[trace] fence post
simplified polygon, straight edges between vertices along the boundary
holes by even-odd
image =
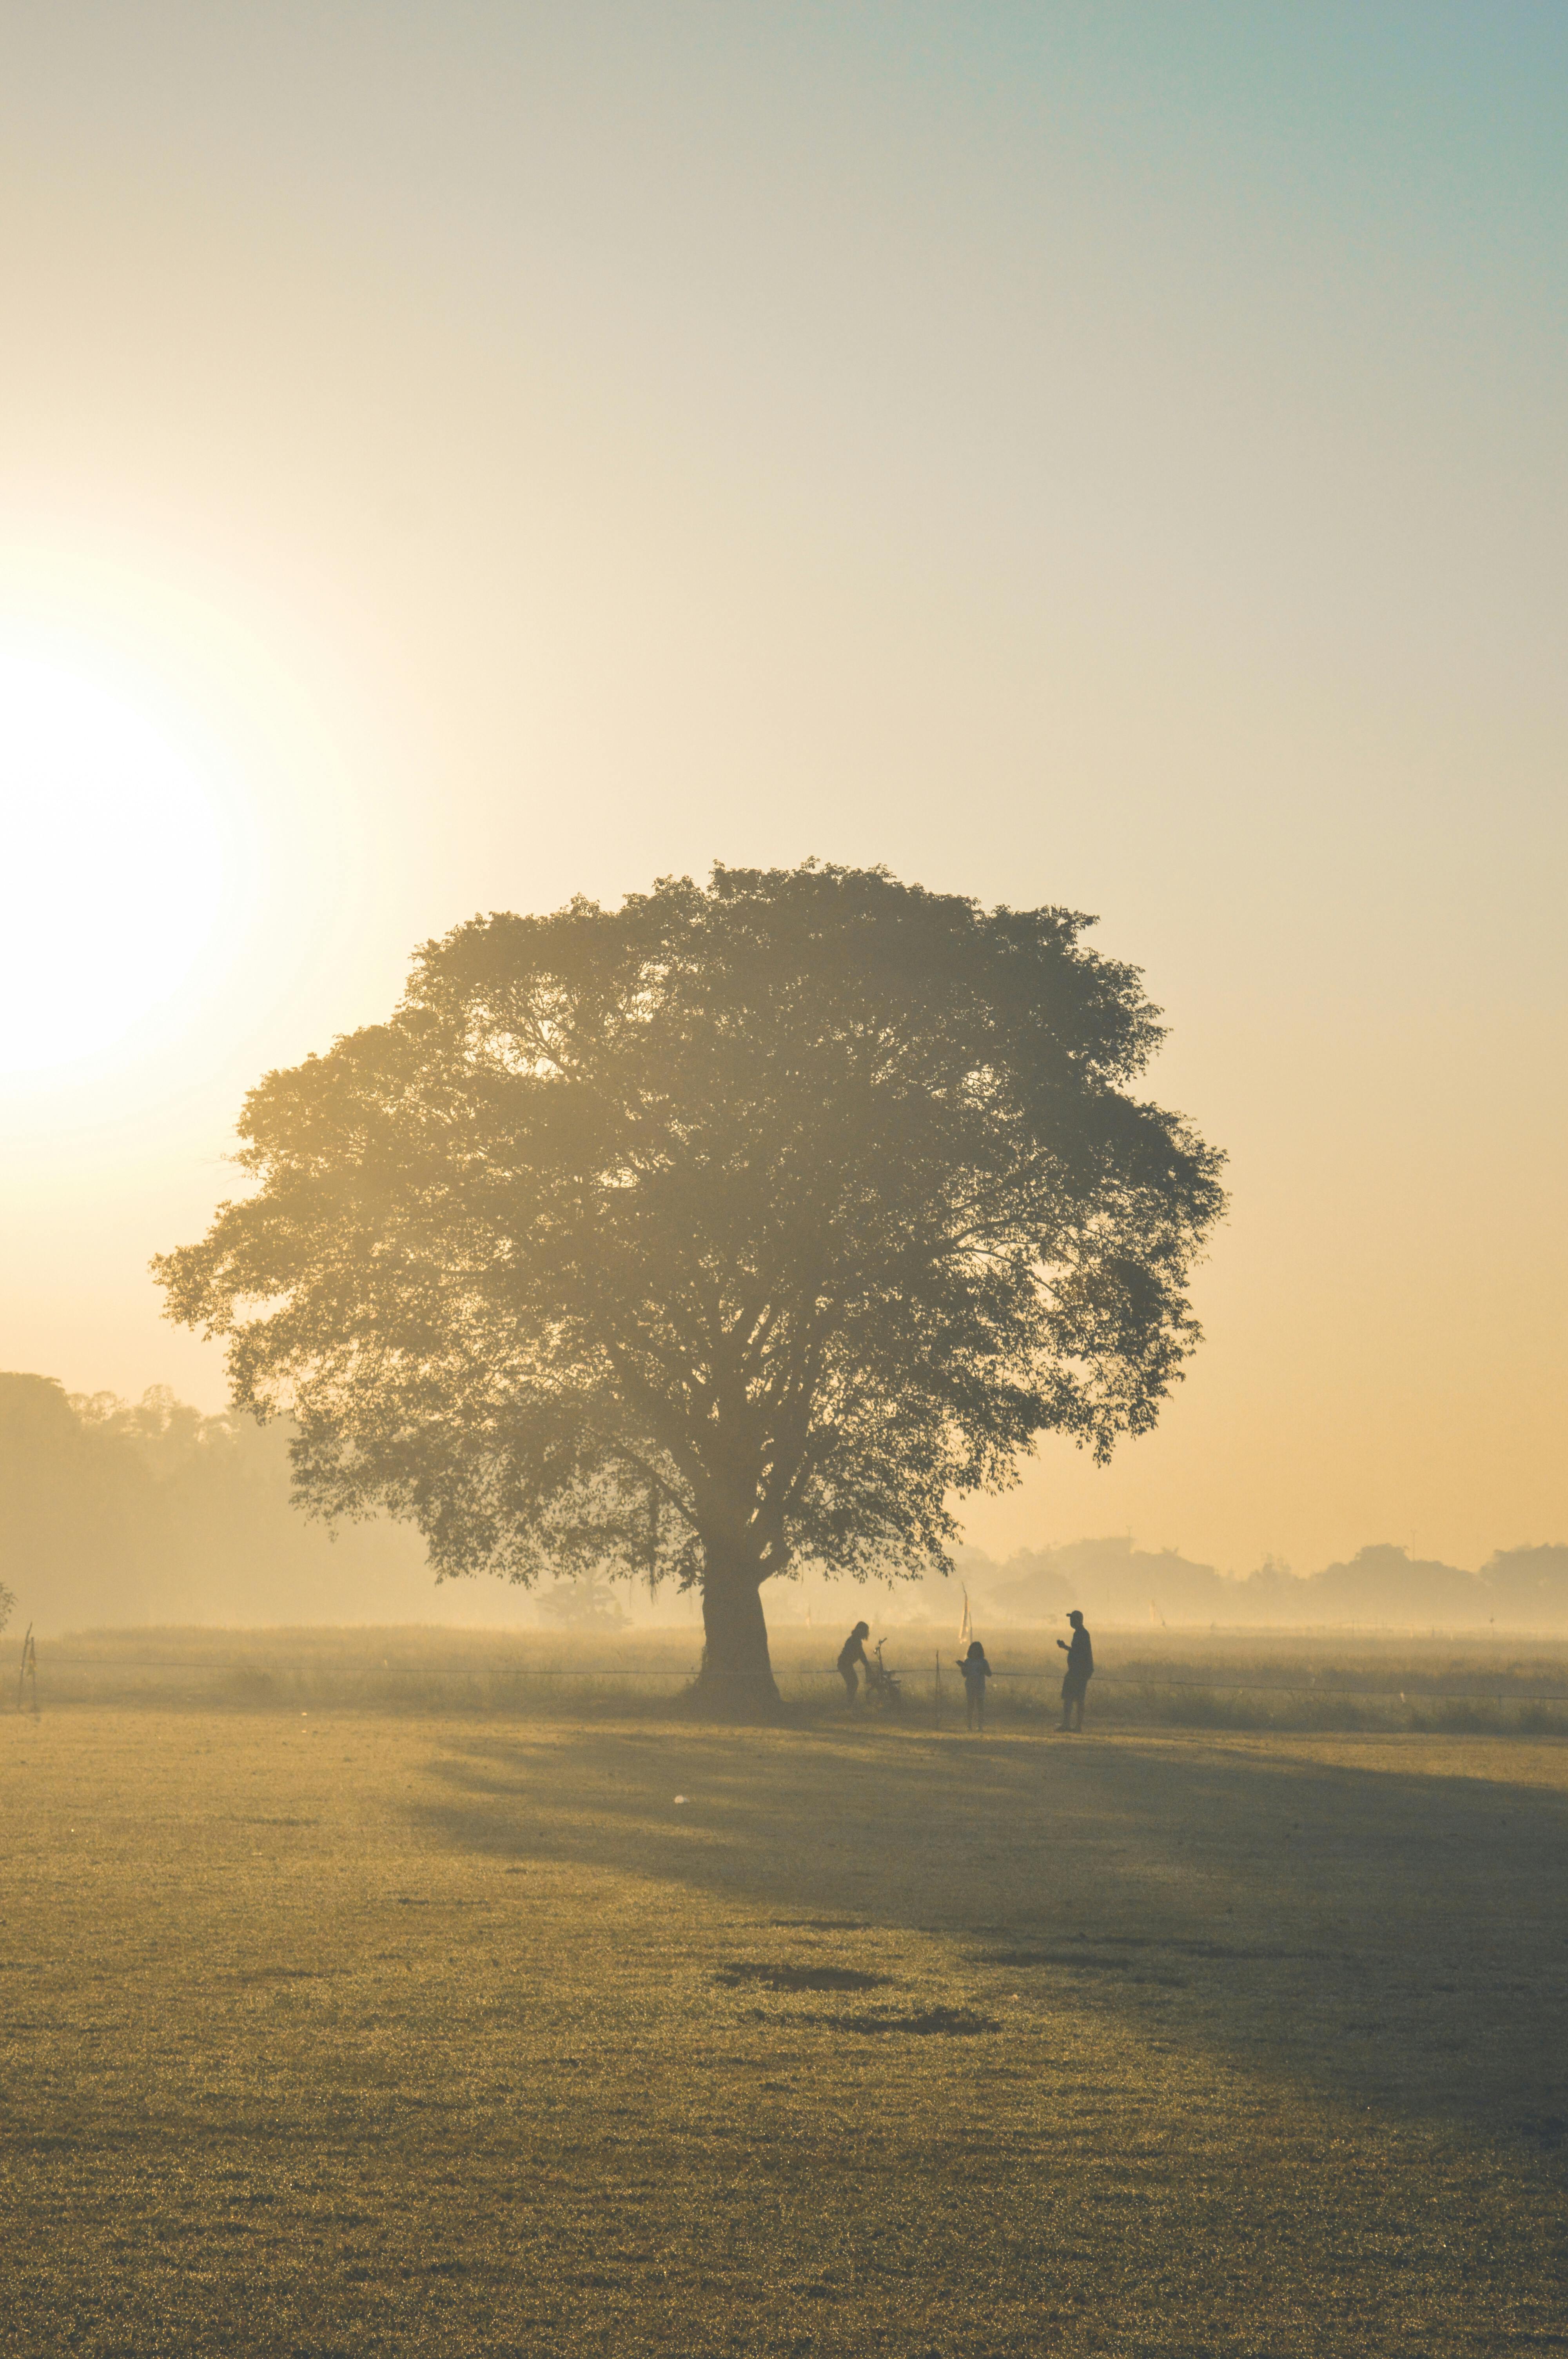
[[[23,1698],[27,1681],[30,1676],[32,1694],[32,1715],[36,1718],[39,1713],[37,1677],[36,1647],[32,1625],[30,1622],[24,1637],[20,1668],[18,1676],[17,1710],[19,1713],[25,1709]]]
[[[942,1684],[941,1680],[941,1650],[937,1650],[935,1658],[935,1675],[934,1689],[935,1709],[935,1727],[939,1732],[941,1725]]]

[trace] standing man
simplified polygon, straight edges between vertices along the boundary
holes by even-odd
[[[839,1653],[837,1667],[844,1681],[849,1702],[852,1705],[857,1701],[859,1685],[857,1667],[870,1670],[863,1643],[869,1636],[869,1625],[862,1621],[856,1625]]]
[[[1066,1616],[1073,1631],[1071,1642],[1057,1640],[1058,1647],[1067,1652],[1068,1659],[1062,1689],[1063,1714],[1062,1730],[1082,1733],[1087,1686],[1094,1669],[1091,1640],[1080,1611],[1075,1610]]]

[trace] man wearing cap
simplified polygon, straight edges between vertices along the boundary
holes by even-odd
[[[1086,1690],[1094,1669],[1091,1641],[1081,1612],[1075,1610],[1066,1616],[1073,1631],[1072,1642],[1058,1640],[1056,1645],[1069,1655],[1062,1690],[1063,1712],[1062,1730],[1082,1732]]]

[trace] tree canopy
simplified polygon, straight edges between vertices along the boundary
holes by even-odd
[[[760,1587],[803,1560],[860,1578],[943,1564],[963,1495],[1004,1484],[1035,1436],[1057,1430],[1105,1458],[1118,1435],[1146,1430],[1198,1336],[1184,1291],[1191,1265],[1222,1208],[1217,1156],[1184,1122],[1131,1092],[1162,1033],[1136,972],[1085,947],[1086,919],[1062,909],[990,910],[868,871],[807,866],[663,881],[612,911],[580,898],[550,916],[477,918],[420,951],[397,1012],[253,1090],[239,1126],[254,1193],[221,1208],[207,1238],[158,1259],[172,1317],[227,1338],[235,1405],[297,1418],[297,1495],[329,1518],[387,1509],[417,1524],[439,1575],[491,1571],[520,1580],[592,1567],[702,1586],[707,1641],[701,1685],[719,1704],[753,1705],[773,1694]]]

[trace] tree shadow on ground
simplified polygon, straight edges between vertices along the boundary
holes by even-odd
[[[1563,2031],[1568,1953],[1568,1788],[1532,1783],[1424,1770],[1292,1757],[1192,1736],[1052,1744],[1024,1737],[976,1744],[885,1732],[652,1730],[555,1727],[529,1735],[451,1733],[415,1818],[438,1847],[512,1862],[565,1864],[702,1893],[784,1949],[805,1942],[821,1962],[836,1930],[866,1929],[935,1940],[960,1962],[978,1994],[1117,2013],[1153,2037],[1363,2108],[1481,2129],[1568,2162],[1568,2060]]]

